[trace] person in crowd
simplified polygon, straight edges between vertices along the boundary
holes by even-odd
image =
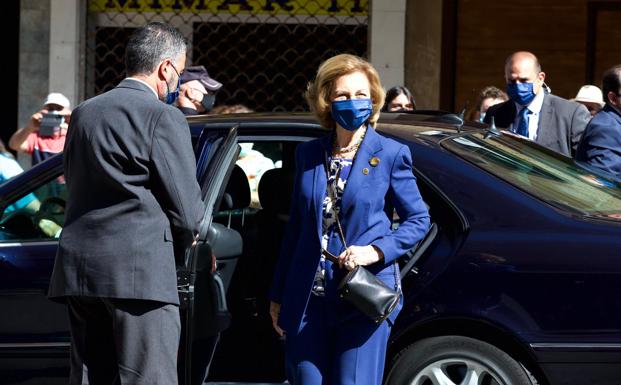
[[[184,115],[193,115],[209,113],[212,109],[214,105],[217,91],[222,87],[222,83],[210,77],[205,67],[201,65],[199,66],[188,66],[181,75],[181,83],[179,95],[177,101],[177,105]]]
[[[26,125],[15,132],[9,140],[9,147],[15,151],[30,154],[32,158],[32,166],[62,151],[64,146],[69,121],[71,114],[70,103],[67,97],[60,93],[52,92],[46,97],[41,110],[33,114]],[[52,117],[47,114],[55,115],[59,118],[53,126],[42,129],[42,121],[46,121]]]
[[[416,104],[413,96],[409,89],[404,86],[396,86],[389,89],[386,93],[386,100],[382,111],[389,112],[393,112],[412,111],[416,109]]]
[[[507,101],[509,98],[507,94],[500,89],[494,86],[488,86],[483,88],[479,94],[475,113],[474,114],[474,120],[481,122],[483,122],[487,111],[491,106]]]
[[[583,85],[579,90],[577,94],[573,100],[584,105],[589,111],[592,117],[593,116],[598,113],[605,105],[602,92],[600,88],[594,85]]]
[[[240,166],[245,173],[249,182],[251,194],[251,202],[250,206],[256,208],[260,207],[258,195],[258,184],[263,173],[266,171],[275,167],[275,162],[264,154],[264,149],[270,150],[271,144],[267,143],[265,144],[260,142],[256,143],[246,142],[248,143],[240,143],[241,149],[236,164]],[[233,104],[231,105],[222,105],[214,107],[209,115],[249,113],[255,112],[243,104]]]
[[[514,53],[508,57],[505,63],[505,79],[510,100],[490,107],[485,116],[484,122],[489,124],[493,116],[496,126],[506,128],[517,134],[528,138],[544,146],[567,156],[573,156],[582,134],[591,116],[585,106],[578,103],[561,98],[545,91],[544,86],[545,75],[536,56],[529,52],[521,51]]]
[[[429,214],[420,194],[412,170],[411,152],[407,147],[377,133],[374,128],[384,101],[384,94],[377,71],[365,59],[342,53],[323,62],[306,93],[307,102],[321,124],[333,130],[328,136],[298,145],[296,153],[296,172],[289,223],[270,290],[270,312],[275,330],[281,335],[286,334],[287,375],[290,382],[297,385],[329,383],[336,384],[379,385],[382,379],[387,341],[391,327],[402,305],[379,325],[336,296],[337,284],[348,270],[358,265],[365,266],[390,287],[399,290],[400,286],[397,260],[423,237],[429,226]],[[385,204],[395,208],[400,218],[398,229],[392,230],[391,223],[392,213],[387,210]],[[329,253],[336,256],[333,260],[323,256]],[[341,226],[337,226],[336,215],[340,218]]]
[[[85,101],[74,110],[64,153],[64,166],[68,195],[65,225],[61,235],[49,289],[50,298],[68,304],[71,335],[71,365],[70,384],[177,384],[177,358],[180,335],[179,301],[175,257],[182,258],[185,251],[195,240],[201,217],[205,210],[196,176],[196,167],[187,120],[173,104],[180,90],[180,76],[185,66],[187,41],[179,31],[165,23],[153,22],[136,29],[128,40],[125,55],[127,77],[112,90]]]
[[[275,164],[273,160],[266,156],[260,151],[253,148],[256,144],[249,142],[240,144],[241,149],[236,164],[240,166],[248,178],[251,194],[251,207],[259,208],[258,185],[261,177],[266,171],[274,168]]]
[[[15,159],[12,153],[6,149],[4,142],[0,139],[0,184],[1,184],[13,177],[22,173],[23,169]],[[28,212],[33,213],[37,212],[40,206],[40,203],[34,194],[30,193],[4,209],[3,216],[19,210],[25,210]]]
[[[242,104],[233,104],[231,105],[221,105],[217,106],[212,109],[211,114],[226,114],[247,113],[251,113],[255,111]]]
[[[593,117],[586,128],[576,154],[576,160],[607,172],[621,180],[621,63],[607,70],[603,75],[602,88],[606,103],[602,110]]]

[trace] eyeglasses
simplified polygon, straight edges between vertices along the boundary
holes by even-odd
[[[171,59],[169,59],[169,62],[171,66],[172,66],[179,78],[180,78],[183,73],[184,73],[185,69],[180,72],[177,70]]]

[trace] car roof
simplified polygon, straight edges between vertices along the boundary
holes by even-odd
[[[484,132],[489,126],[477,122],[465,121],[457,115],[446,111],[416,111],[409,113],[381,113],[377,126],[378,131],[407,140],[421,141],[438,143],[441,139],[467,132],[479,131]],[[191,128],[193,136],[198,136],[205,127],[213,129],[224,129],[239,124],[238,130],[241,134],[257,128],[272,130],[276,133],[280,129],[286,130],[294,126],[299,129],[328,132],[330,129],[322,128],[311,113],[289,113],[250,113],[215,115],[204,115],[188,116],[188,122]]]

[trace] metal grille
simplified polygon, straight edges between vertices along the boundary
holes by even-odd
[[[88,41],[86,53],[86,97],[91,97],[113,88],[124,76],[124,50],[127,40],[134,28],[150,21],[164,21],[178,28],[190,42],[187,65],[204,65],[211,76],[224,84],[217,96],[217,105],[243,104],[256,111],[301,111],[308,110],[302,96],[307,84],[313,77],[321,61],[338,53],[352,53],[363,57],[367,57],[368,0],[299,0],[285,1],[263,0],[88,0]]]

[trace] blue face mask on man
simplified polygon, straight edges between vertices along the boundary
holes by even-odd
[[[373,112],[373,107],[371,99],[348,99],[350,100],[333,101],[331,105],[331,115],[335,122],[348,131],[354,131],[367,121]]]
[[[173,91],[171,92],[169,89],[168,91],[165,102],[168,104],[173,104],[177,99],[179,95],[180,91],[180,82],[178,81],[176,89]]]
[[[534,84],[529,82],[530,83],[508,83],[506,89],[509,96],[513,101],[523,106],[530,104],[536,95],[534,91]]]
[[[171,64],[178,77],[177,86],[175,90],[171,92],[167,81],[166,85],[167,83],[167,93],[165,102],[168,104],[172,104],[175,102],[179,95],[180,91],[180,75],[178,71],[176,70],[175,66]]]

